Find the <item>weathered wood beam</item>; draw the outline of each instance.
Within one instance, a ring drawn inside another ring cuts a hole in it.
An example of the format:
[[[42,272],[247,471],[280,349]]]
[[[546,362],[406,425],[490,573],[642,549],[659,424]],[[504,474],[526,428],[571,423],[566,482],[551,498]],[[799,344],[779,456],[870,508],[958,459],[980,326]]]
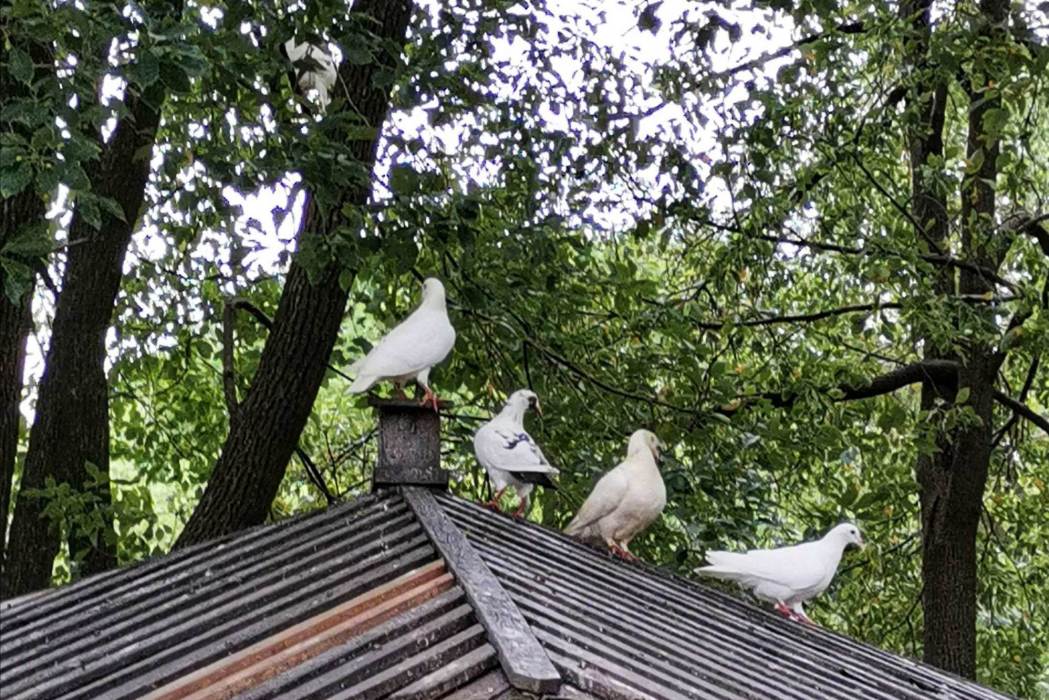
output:
[[[480,622],[487,632],[489,643],[495,648],[503,671],[513,688],[536,693],[554,693],[560,689],[561,677],[514,602],[465,536],[443,511],[431,492],[421,487],[405,487],[403,493],[406,500],[433,544],[464,591]]]

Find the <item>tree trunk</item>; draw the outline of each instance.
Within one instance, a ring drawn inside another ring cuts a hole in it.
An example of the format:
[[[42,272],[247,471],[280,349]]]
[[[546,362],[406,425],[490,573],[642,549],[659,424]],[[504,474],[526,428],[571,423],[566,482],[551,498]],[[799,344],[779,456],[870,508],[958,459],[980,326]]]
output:
[[[17,456],[21,394],[27,336],[31,328],[31,292],[26,292],[19,304],[12,304],[8,298],[0,292],[0,570],[3,566],[11,492]]]
[[[149,145],[153,144],[159,120],[159,109],[129,94],[127,117],[121,120],[103,152],[92,179],[93,193],[114,199],[122,209],[126,222],[104,213],[100,230],[93,230],[76,211],[70,228],[68,253],[31,434],[8,547],[8,565],[3,584],[4,598],[48,586],[55,557],[59,549],[62,523],[69,527],[71,556],[83,554],[79,573],[93,573],[116,565],[109,498],[108,473],[108,387],[104,373],[105,341],[122,275],[123,262],[149,177]],[[97,499],[96,505],[108,513],[108,532],[95,533],[94,541],[67,520],[73,513],[63,512],[59,522],[44,515],[49,499],[31,491],[45,488],[50,478],[57,484],[68,483],[78,494],[90,490]],[[96,465],[103,483],[91,484],[86,463]],[[134,156],[143,147],[147,154]]]
[[[0,269],[0,573],[4,570],[6,538],[19,436],[19,406],[21,398],[26,342],[31,326],[32,279],[18,304],[13,303],[8,296],[6,269]],[[46,236],[46,203],[33,186],[29,185],[19,193],[2,200],[0,227],[0,250],[4,249],[9,241],[25,233],[27,229],[36,227]],[[48,75],[53,57],[48,45],[19,36],[34,63],[33,83]],[[7,98],[25,99],[29,94],[25,86],[6,69],[0,72],[0,93]],[[33,139],[33,130],[20,121],[5,122],[3,128],[29,142]],[[6,15],[0,16],[0,28],[5,36],[13,35],[15,21]],[[7,254],[7,258],[32,269],[40,264],[40,260]]]
[[[991,454],[993,397],[997,372],[1003,357],[990,347],[974,345],[960,353],[938,346],[931,335],[919,333],[926,359],[951,359],[959,364],[958,384],[946,388],[928,381],[923,385],[921,405],[924,412],[933,408],[937,398],[953,404],[963,389],[969,392],[964,404],[975,413],[976,423],[967,423],[938,436],[936,452],[919,456],[916,469],[921,506],[924,633],[924,660],[963,677],[976,678],[977,559],[976,550],[977,532]],[[918,128],[909,136],[912,171],[912,205],[915,222],[925,227],[920,236],[929,247],[945,248],[948,242],[947,196],[928,183],[921,171],[931,156],[942,157],[944,113],[947,92],[945,83],[929,85],[919,80],[913,93],[921,114]],[[968,179],[962,186],[962,258],[988,269],[996,270],[1001,261],[989,252],[995,207],[994,188],[998,143],[984,143],[982,121],[984,112],[997,106],[997,100],[979,101],[979,96],[972,92],[968,139],[968,157],[983,149],[985,158],[977,177]],[[912,69],[926,70],[931,32],[929,0],[905,3],[900,9],[911,22],[914,39],[910,48]],[[958,293],[977,296],[994,288],[971,269],[961,269],[958,278]],[[941,268],[932,287],[944,299],[955,294],[955,273]],[[1009,4],[994,0],[980,5],[987,21],[1002,23]],[[993,328],[993,317],[986,311],[988,328]]]
[[[256,374],[242,403],[202,497],[175,545],[184,547],[264,522],[324,377],[327,361],[337,338],[349,291],[340,284],[341,265],[331,261],[312,281],[297,261],[293,261]],[[375,62],[360,66],[344,63],[340,70],[340,82],[347,92],[346,104],[377,129],[374,138],[354,143],[356,159],[370,167],[374,162],[379,133],[390,103],[388,93],[372,84],[377,69],[395,66],[394,56],[377,56]],[[354,3],[354,12],[375,19],[375,32],[384,43],[402,47],[411,13],[410,1],[371,0]],[[300,234],[300,244],[308,237],[327,235],[338,223],[336,217],[323,218],[312,198],[308,200]],[[343,201],[350,204],[363,205],[370,197],[370,186],[349,187]]]

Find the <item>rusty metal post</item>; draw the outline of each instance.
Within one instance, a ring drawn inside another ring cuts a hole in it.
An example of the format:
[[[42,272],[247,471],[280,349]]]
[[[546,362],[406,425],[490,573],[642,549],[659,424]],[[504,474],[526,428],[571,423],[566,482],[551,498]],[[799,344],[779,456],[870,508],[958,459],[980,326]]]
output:
[[[440,467],[440,416],[430,407],[420,406],[416,400],[382,399],[370,396],[369,404],[377,410],[379,421],[379,441],[378,458],[373,479],[373,491],[385,487],[413,485],[447,489],[448,473]],[[451,403],[441,401],[439,405],[441,410],[451,407]]]

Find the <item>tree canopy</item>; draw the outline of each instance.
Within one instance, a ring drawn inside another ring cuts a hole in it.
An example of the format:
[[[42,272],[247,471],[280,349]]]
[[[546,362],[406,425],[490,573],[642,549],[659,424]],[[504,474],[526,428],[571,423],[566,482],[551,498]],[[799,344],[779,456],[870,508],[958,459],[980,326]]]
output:
[[[778,545],[814,536],[848,517],[874,546],[846,558],[830,592],[814,603],[813,618],[837,631],[939,664],[1021,697],[1049,697],[1049,371],[1049,7],[1031,2],[855,4],[815,0],[694,4],[467,0],[417,5],[399,15],[381,2],[235,2],[43,3],[15,0],[0,10],[4,45],[2,139],[4,363],[13,377],[28,299],[33,303],[22,423],[3,427],[18,443],[18,458],[3,456],[17,498],[4,568],[15,565],[19,508],[36,508],[62,535],[52,574],[56,583],[108,565],[90,553],[107,541],[119,563],[135,562],[216,530],[201,495],[250,454],[264,412],[286,401],[302,410],[274,414],[273,425],[305,424],[282,435],[259,516],[274,520],[327,505],[325,492],[342,499],[367,491],[376,449],[374,418],[364,399],[347,394],[349,366],[418,301],[418,279],[434,274],[446,285],[458,344],[430,382],[454,407],[445,417],[442,456],[460,496],[488,498],[488,485],[470,450],[471,433],[518,387],[537,391],[545,413],[528,427],[561,474],[561,488],[536,494],[530,518],[563,527],[598,476],[621,459],[629,432],[647,426],[671,447],[665,516],[632,547],[646,561],[687,575],[709,549]],[[109,244],[114,294],[98,309],[99,431],[85,431],[81,453],[46,447],[69,433],[39,427],[48,390],[62,404],[79,372],[45,390],[62,332],[62,306],[76,294],[78,250],[89,264]],[[291,37],[337,48],[340,80],[327,111],[296,88],[279,47]],[[332,351],[312,340],[277,369],[271,344],[314,336],[293,318],[313,318],[322,303],[330,319]],[[937,597],[957,607],[976,635],[951,637]],[[138,204],[121,179],[137,167],[143,172]],[[258,519],[245,511],[223,526]]]

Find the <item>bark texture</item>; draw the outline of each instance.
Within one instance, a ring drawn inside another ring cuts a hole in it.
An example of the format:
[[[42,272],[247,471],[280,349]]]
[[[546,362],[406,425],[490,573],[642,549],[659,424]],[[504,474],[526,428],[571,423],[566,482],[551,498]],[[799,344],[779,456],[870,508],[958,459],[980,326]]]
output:
[[[938,435],[936,452],[919,456],[916,467],[921,508],[924,635],[924,657],[927,662],[964,677],[976,678],[977,551],[977,532],[991,454],[993,406],[997,371],[1003,358],[994,348],[976,341],[959,352],[942,347],[931,333],[921,336],[926,361],[951,361],[958,365],[958,381],[952,385],[925,381],[920,402],[923,410],[932,410],[938,398],[953,403],[961,390],[968,390],[966,402],[977,419]],[[978,270],[997,270],[1001,260],[989,250],[995,210],[996,142],[985,142],[982,124],[983,114],[997,105],[995,100],[980,101],[970,85],[972,105],[969,118],[968,153],[971,159],[979,149],[986,158],[977,178],[968,179],[962,186],[961,258],[974,265],[953,270],[939,268],[933,287],[940,297],[981,294],[994,288],[991,280]],[[919,115],[919,125],[909,136],[912,176],[912,212],[919,227],[919,244],[941,255],[948,244],[947,194],[930,183],[923,170],[931,157],[942,157],[946,82],[919,79],[912,90],[911,105]],[[905,3],[901,9],[912,25],[911,61],[914,71],[930,71],[929,58],[931,1],[919,0]],[[980,7],[989,37],[993,23],[1004,23],[1008,4],[1000,0],[984,1]],[[993,329],[993,320],[987,311],[988,329]]]
[[[16,304],[7,295],[6,271],[0,267],[0,573],[4,568],[6,539],[19,437],[19,405],[21,399],[26,340],[31,327],[31,290],[27,290]],[[44,200],[34,187],[29,186],[19,193],[3,199],[0,209],[0,251],[28,227],[46,226],[46,206]],[[27,48],[34,65],[34,82],[44,76],[52,59],[50,49],[42,43],[29,40]],[[0,96],[22,98],[28,97],[27,86],[16,80],[7,69],[0,71]],[[33,131],[21,122],[14,121],[3,125],[27,142],[32,139]],[[11,33],[13,21],[5,15],[0,20],[4,34]],[[4,254],[17,262],[35,267],[40,261]]]
[[[31,491],[45,488],[48,479],[67,484],[81,494],[90,486],[85,464],[90,462],[107,476],[109,456],[108,423],[108,386],[104,375],[105,341],[122,275],[122,266],[149,175],[149,154],[135,158],[135,153],[154,142],[160,109],[134,96],[128,96],[128,116],[121,120],[91,174],[94,193],[114,199],[121,206],[126,222],[104,213],[101,228],[94,230],[75,212],[68,237],[77,243],[69,247],[43,375],[8,547],[8,560],[2,590],[4,597],[23,594],[49,585],[54,558],[58,551],[65,512],[58,519],[44,516],[48,501]],[[78,573],[94,573],[115,565],[115,540],[101,531],[93,538],[84,537],[78,528],[69,528],[71,553],[83,555]],[[107,482],[90,487],[103,510],[110,500]]]
[[[19,413],[27,336],[31,327],[30,303],[32,294],[26,293],[19,304],[14,304],[0,292],[0,570],[3,566],[8,519],[10,510],[10,500],[17,454],[19,431]]]
[[[327,361],[337,338],[349,293],[340,283],[340,265],[331,263],[311,279],[306,270],[293,260],[256,374],[242,402],[201,500],[175,545],[181,548],[264,522],[324,377]],[[364,65],[342,65],[339,84],[347,91],[346,104],[377,129],[373,139],[354,141],[355,157],[370,168],[374,162],[379,132],[389,107],[388,91],[373,84],[376,71],[395,65],[392,56],[377,56],[375,62]],[[354,10],[384,43],[403,47],[412,6],[407,0],[355,2]],[[327,235],[339,222],[335,217],[324,217],[310,197],[299,236],[301,245],[308,237]],[[366,204],[371,185],[347,188],[344,203]]]

